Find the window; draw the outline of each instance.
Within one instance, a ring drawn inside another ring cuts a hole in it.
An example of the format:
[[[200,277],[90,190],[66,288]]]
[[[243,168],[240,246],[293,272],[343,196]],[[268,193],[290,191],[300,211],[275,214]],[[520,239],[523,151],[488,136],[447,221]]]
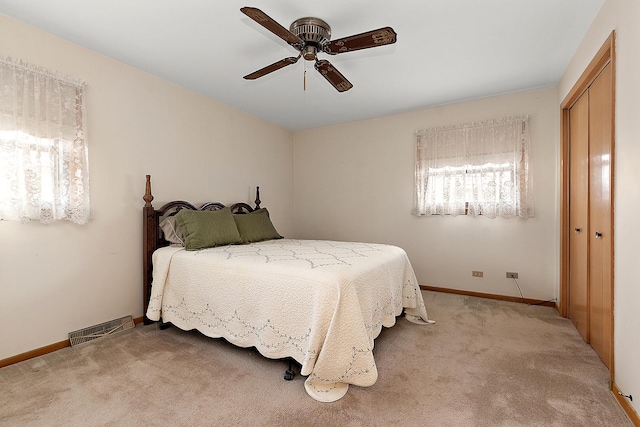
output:
[[[26,221],[33,220],[48,223],[58,220],[67,220],[80,224],[88,222],[90,211],[88,160],[84,104],[84,83],[61,75],[5,57],[0,56],[0,219]]]
[[[534,215],[530,197],[531,180],[528,175],[528,116],[519,116],[462,125],[429,129],[417,132],[416,183],[415,214],[420,215],[465,215],[510,218],[518,217],[525,218]]]

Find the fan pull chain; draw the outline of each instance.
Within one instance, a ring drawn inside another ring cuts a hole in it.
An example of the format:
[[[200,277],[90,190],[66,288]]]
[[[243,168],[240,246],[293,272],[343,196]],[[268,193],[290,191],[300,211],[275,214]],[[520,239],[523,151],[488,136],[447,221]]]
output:
[[[304,70],[303,83],[304,91],[306,91],[306,70]]]

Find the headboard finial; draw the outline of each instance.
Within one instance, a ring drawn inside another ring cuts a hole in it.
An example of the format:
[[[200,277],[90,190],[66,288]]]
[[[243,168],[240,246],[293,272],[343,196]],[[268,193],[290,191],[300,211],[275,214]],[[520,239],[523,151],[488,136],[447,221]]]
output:
[[[256,191],[255,208],[256,210],[260,208],[260,202],[261,204],[260,195],[259,186],[256,187]]]
[[[151,177],[150,175],[146,175],[146,192],[143,198],[143,199],[146,203],[145,202],[145,207],[152,207],[151,203],[154,198],[151,192]]]

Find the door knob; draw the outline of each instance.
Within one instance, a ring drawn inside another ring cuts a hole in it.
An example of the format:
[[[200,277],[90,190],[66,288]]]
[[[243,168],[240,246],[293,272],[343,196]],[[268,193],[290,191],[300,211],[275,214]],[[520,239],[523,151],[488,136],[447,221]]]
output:
[[[600,232],[595,232],[595,238],[597,239],[601,237],[602,237],[602,233]]]
[[[576,228],[578,227],[574,228],[575,233],[579,233],[581,232],[581,228]]]

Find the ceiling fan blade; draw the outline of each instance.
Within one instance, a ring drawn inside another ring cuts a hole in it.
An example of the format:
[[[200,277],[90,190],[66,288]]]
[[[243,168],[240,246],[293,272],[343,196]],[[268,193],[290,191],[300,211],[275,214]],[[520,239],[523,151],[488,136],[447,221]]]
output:
[[[353,86],[329,61],[325,60],[317,60],[315,64],[315,69],[321,73],[327,80],[332,85],[340,92],[344,92],[352,88]]]
[[[280,69],[286,66],[291,65],[296,63],[300,57],[300,55],[297,57],[288,57],[274,63],[254,72],[247,75],[242,78],[249,80],[254,80],[265,75]]]
[[[259,9],[251,7],[244,7],[239,10],[243,13],[256,22],[291,45],[299,49],[304,45],[304,41],[294,34],[282,26]]]
[[[325,52],[329,54],[336,54],[391,44],[395,43],[397,34],[395,32],[391,27],[385,27],[379,29],[331,41],[324,49]]]

